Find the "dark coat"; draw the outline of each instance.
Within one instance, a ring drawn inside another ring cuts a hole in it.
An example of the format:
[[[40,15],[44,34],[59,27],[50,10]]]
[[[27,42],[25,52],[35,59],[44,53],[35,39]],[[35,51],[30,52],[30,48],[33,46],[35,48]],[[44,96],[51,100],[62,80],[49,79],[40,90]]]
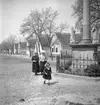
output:
[[[51,74],[52,73],[51,66],[49,69],[45,67],[43,73],[43,77],[44,79],[51,80],[52,79]]]
[[[32,56],[32,72],[35,72],[37,74],[39,71],[39,57],[35,55],[36,56]]]

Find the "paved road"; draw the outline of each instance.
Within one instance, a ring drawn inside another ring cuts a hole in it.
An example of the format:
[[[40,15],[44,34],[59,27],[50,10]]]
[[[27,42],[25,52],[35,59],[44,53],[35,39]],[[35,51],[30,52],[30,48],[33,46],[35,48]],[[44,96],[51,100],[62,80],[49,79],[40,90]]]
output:
[[[53,78],[49,87],[46,83],[46,85],[43,84],[43,80],[41,75],[35,76],[34,75],[31,71],[31,62],[29,59],[5,55],[0,55],[0,105],[87,105],[87,103],[91,105],[100,105],[100,82],[91,82],[82,80],[78,80],[66,78],[52,76],[52,77]],[[82,104],[77,104],[77,103],[81,103]],[[20,100],[23,99],[25,100]]]

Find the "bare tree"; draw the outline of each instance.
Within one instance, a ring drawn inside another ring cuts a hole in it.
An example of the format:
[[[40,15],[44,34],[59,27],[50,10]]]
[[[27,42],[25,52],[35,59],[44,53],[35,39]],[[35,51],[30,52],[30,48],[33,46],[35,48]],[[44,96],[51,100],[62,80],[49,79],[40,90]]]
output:
[[[0,47],[2,53],[3,52],[9,52],[9,46],[6,40],[3,40]]]
[[[34,34],[39,38],[40,43],[41,41],[39,36],[43,34],[44,33],[46,33],[50,35],[54,32],[55,26],[55,19],[57,18],[58,14],[58,12],[57,11],[53,11],[52,8],[45,8],[47,9],[42,9],[42,11],[34,10],[36,11],[31,11],[31,12],[27,18],[25,18],[21,26],[21,30],[20,30],[22,35],[23,33],[24,35],[27,34],[31,35]]]
[[[29,34],[27,35],[32,37],[34,33],[38,38],[41,43],[41,37],[39,37],[43,34],[45,34],[47,36],[50,50],[51,53],[51,46],[50,48],[51,41],[50,43],[52,36],[53,38],[53,34],[59,30],[61,32],[62,32],[66,29],[68,25],[66,24],[65,23],[58,26],[56,26],[56,22],[55,22],[57,18],[57,17],[59,14],[58,12],[53,10],[53,9],[49,7],[49,8],[42,9],[41,11],[35,10],[31,11],[31,13],[27,16],[29,17],[25,18],[21,26],[20,31],[22,35],[24,35]]]
[[[15,36],[11,34],[9,34],[11,35],[7,37],[9,38],[4,39],[1,44],[1,50],[4,51],[9,52],[9,49],[13,55],[14,53],[14,48],[15,40]]]
[[[66,23],[61,23],[58,28],[58,32],[63,33],[61,32],[67,31],[67,30],[69,27],[70,26]]]
[[[14,35],[10,34],[11,35],[7,38],[8,46],[9,44],[9,49],[10,49],[12,54],[14,54],[14,49],[15,39],[16,37]]]

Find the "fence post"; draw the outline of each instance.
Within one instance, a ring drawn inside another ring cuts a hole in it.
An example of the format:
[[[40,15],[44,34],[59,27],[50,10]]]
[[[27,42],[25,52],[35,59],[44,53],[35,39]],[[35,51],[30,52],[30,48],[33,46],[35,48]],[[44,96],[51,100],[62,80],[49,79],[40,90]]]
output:
[[[60,62],[60,56],[56,56],[56,72],[59,72]]]

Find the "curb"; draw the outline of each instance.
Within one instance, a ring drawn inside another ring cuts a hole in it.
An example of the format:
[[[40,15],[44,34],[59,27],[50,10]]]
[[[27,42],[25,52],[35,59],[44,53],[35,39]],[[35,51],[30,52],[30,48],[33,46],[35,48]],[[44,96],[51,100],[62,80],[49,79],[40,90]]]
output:
[[[65,78],[69,78],[73,79],[82,80],[89,81],[100,82],[100,77],[95,78],[93,77],[80,76],[68,74],[60,73],[53,73],[53,75],[58,77]]]

